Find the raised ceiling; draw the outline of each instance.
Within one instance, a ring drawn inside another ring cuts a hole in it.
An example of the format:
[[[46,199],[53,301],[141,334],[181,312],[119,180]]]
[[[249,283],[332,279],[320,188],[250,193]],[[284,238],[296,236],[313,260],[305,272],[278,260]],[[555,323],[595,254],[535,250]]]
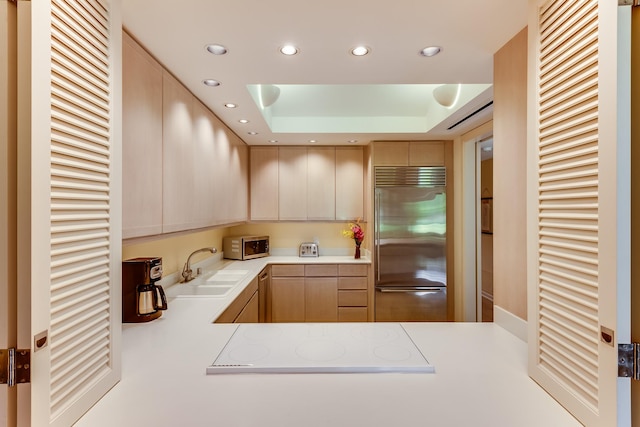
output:
[[[123,2],[123,22],[125,29],[238,135],[249,145],[276,144],[281,145],[317,143],[334,145],[365,144],[373,140],[416,140],[452,138],[491,118],[493,54],[526,25],[527,0],[495,0],[471,1],[399,0],[392,2],[353,0],[328,0],[313,3],[288,0],[259,1],[233,0],[128,0]],[[461,88],[453,106],[445,108],[436,101],[433,92],[438,87],[455,88]],[[224,55],[213,55],[204,48],[211,43],[222,44],[229,51]],[[434,57],[421,56],[418,51],[427,46],[440,46],[443,50]],[[279,52],[280,47],[289,43],[298,46],[298,55],[286,56]],[[349,51],[358,44],[371,48],[370,54],[358,58]],[[221,83],[216,88],[202,84],[204,79],[215,79]],[[453,128],[447,129],[477,110],[482,110]],[[264,106],[263,94],[277,94]],[[237,108],[225,108],[224,103],[235,103]]]

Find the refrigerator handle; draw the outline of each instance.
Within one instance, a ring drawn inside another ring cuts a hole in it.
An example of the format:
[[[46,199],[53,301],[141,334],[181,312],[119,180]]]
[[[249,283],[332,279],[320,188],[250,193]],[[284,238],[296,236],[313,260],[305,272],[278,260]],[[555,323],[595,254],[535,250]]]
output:
[[[374,231],[374,237],[375,241],[374,245],[376,261],[375,268],[376,282],[380,282],[380,196],[379,192],[374,190],[375,192],[375,202],[374,200],[375,207],[374,224],[375,222]]]

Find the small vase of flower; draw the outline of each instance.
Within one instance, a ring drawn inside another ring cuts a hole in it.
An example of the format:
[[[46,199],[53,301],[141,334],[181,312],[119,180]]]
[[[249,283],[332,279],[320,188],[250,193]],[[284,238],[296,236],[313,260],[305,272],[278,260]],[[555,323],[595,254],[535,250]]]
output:
[[[354,258],[359,260],[361,256],[360,247],[362,242],[364,238],[364,232],[361,227],[359,221],[361,220],[359,219],[354,223],[349,223],[348,226],[349,229],[342,232],[343,236],[349,238],[353,239],[355,243],[355,253]]]

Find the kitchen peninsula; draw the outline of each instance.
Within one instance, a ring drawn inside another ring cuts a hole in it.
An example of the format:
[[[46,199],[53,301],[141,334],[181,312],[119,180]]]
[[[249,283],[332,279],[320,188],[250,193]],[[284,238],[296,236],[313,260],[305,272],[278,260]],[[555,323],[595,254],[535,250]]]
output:
[[[476,426],[580,426],[578,422],[528,377],[526,371],[526,344],[496,324],[490,323],[402,323],[410,338],[435,368],[435,373],[248,374],[206,375],[206,369],[223,349],[238,325],[212,323],[262,268],[269,263],[293,263],[297,257],[269,257],[249,261],[225,263],[225,270],[241,269],[249,272],[233,291],[223,298],[177,298],[169,300],[169,308],[162,317],[146,324],[128,324],[123,326],[122,343],[122,379],[75,425],[96,427],[117,425],[123,427],[143,425],[166,426],[258,426],[389,426],[393,425]],[[369,262],[348,257],[321,257],[315,262]]]

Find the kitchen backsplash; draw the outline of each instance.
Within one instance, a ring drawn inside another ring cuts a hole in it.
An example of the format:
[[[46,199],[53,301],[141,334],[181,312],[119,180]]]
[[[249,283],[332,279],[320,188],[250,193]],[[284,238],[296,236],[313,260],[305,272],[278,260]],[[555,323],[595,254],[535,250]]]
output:
[[[222,251],[222,240],[224,236],[245,235],[269,235],[272,255],[297,255],[300,243],[318,241],[321,255],[351,255],[355,244],[351,239],[343,237],[342,231],[347,229],[348,222],[311,222],[289,223],[278,222],[270,223],[255,223],[163,237],[156,239],[151,238],[124,244],[122,252],[123,260],[136,257],[157,256],[163,258],[163,268],[165,276],[181,269],[190,253],[201,247],[213,246]],[[367,231],[366,224],[362,224],[366,236],[362,248],[368,248],[372,236]],[[191,260],[195,262],[204,259],[211,254],[198,254]]]

